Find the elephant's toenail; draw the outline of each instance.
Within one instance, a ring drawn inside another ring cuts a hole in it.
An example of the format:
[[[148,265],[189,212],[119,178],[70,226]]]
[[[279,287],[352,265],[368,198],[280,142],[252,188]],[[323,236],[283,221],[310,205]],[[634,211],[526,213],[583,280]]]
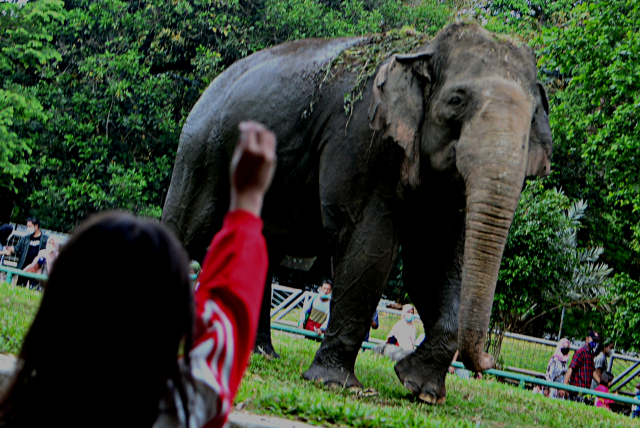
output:
[[[421,393],[418,398],[422,401],[423,401],[429,404],[437,404],[437,401],[435,396],[429,394]]]

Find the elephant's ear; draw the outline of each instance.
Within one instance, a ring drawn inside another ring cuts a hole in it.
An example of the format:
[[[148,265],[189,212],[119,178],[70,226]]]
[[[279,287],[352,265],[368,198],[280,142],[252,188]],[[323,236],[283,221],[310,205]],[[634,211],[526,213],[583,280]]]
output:
[[[373,89],[373,95],[368,113],[368,117],[371,129],[384,132],[383,137],[393,139],[405,152],[405,159],[402,165],[401,176],[403,184],[413,188],[417,187],[420,181],[419,172],[420,167],[419,150],[419,132],[424,114],[424,103],[425,85],[429,84],[431,79],[428,69],[428,61],[433,54],[424,52],[416,54],[394,56],[386,63],[382,65],[375,78]]]

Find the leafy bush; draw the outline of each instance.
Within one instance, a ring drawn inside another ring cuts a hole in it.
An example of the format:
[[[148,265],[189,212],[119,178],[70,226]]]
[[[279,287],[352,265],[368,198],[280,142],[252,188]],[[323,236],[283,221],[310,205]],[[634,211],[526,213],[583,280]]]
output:
[[[523,191],[507,241],[496,290],[492,322],[504,330],[516,332],[524,328],[530,321],[531,316],[572,305],[596,306],[605,291],[604,282],[611,270],[608,266],[597,261],[603,250],[599,248],[579,248],[577,236],[587,205],[584,201],[571,201],[562,191],[544,189],[541,179],[527,183]]]

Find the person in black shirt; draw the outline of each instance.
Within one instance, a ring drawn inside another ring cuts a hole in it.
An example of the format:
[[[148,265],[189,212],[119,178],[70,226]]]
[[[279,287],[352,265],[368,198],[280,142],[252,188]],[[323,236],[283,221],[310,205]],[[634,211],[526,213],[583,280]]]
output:
[[[32,262],[41,250],[45,248],[48,237],[41,232],[38,218],[29,218],[27,221],[27,230],[28,234],[21,238],[17,246],[15,247],[7,247],[12,253],[15,252],[18,258],[17,268],[22,269],[32,263]],[[24,277],[20,276],[17,281],[17,285],[26,287],[28,279]]]

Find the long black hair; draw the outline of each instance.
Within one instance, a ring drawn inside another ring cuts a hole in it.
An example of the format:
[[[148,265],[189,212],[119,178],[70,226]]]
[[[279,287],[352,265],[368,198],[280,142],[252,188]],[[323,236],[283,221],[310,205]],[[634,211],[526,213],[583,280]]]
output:
[[[188,259],[185,250],[173,235],[158,223],[121,212],[107,212],[93,217],[81,225],[61,251],[52,267],[39,310],[19,354],[22,365],[0,402],[0,426],[35,426],[59,423],[66,425],[109,425],[152,426],[157,418],[159,400],[167,394],[167,383],[170,379],[179,390],[184,409],[187,402],[176,357],[182,344],[187,351],[191,348],[193,321],[193,302],[188,274]],[[188,366],[188,353],[185,357]]]

